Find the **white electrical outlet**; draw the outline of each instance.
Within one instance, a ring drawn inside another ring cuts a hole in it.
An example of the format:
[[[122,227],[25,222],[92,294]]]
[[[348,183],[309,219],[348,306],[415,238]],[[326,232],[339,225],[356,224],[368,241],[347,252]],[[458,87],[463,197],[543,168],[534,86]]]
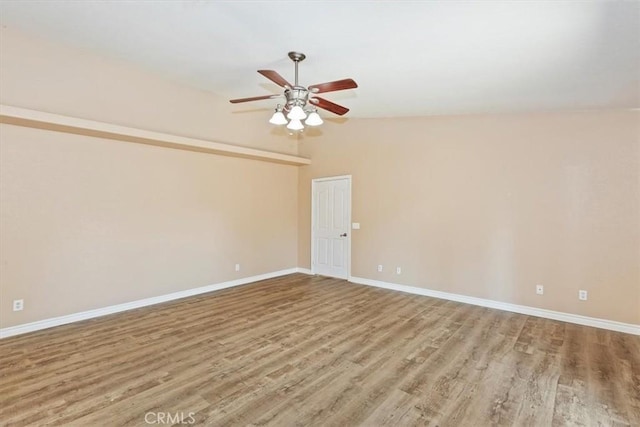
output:
[[[396,270],[396,274],[399,275],[400,275],[402,271],[401,268],[402,267],[397,267]]]
[[[22,311],[24,307],[24,301],[23,299],[13,300],[13,311]]]
[[[544,293],[544,286],[542,285],[536,285],[536,294],[541,295],[545,294]]]
[[[377,267],[377,271],[379,272],[383,272],[383,265],[378,265]]]
[[[240,264],[235,264],[235,269],[236,273],[238,271],[240,271]]]
[[[586,301],[588,298],[588,292],[585,290],[579,290],[578,296],[580,301],[581,300]]]

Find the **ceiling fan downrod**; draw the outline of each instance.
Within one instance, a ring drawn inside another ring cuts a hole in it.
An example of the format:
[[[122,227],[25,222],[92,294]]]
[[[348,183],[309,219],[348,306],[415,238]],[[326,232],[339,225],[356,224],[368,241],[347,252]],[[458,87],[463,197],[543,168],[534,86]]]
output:
[[[293,61],[294,61],[295,67],[295,77],[294,86],[298,86],[299,85],[298,76],[298,64],[306,58],[306,55],[302,53],[293,51],[288,53],[289,58]]]

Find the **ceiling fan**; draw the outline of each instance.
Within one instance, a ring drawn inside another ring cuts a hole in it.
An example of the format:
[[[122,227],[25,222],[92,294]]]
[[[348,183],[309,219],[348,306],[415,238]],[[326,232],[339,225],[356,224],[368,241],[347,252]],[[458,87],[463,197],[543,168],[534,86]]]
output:
[[[285,89],[283,94],[275,95],[268,95],[230,100],[231,103],[239,103],[284,97],[286,101],[283,107],[278,105],[274,114],[269,122],[278,125],[283,125],[288,123],[287,128],[294,130],[304,129],[301,120],[306,119],[304,124],[315,126],[323,123],[315,107],[326,110],[341,116],[347,113],[350,109],[317,96],[315,94],[357,88],[357,83],[352,79],[346,79],[311,85],[306,88],[300,85],[298,81],[298,64],[306,58],[305,54],[297,52],[289,52],[288,56],[295,63],[295,80],[293,85],[274,70],[258,70],[259,73]]]

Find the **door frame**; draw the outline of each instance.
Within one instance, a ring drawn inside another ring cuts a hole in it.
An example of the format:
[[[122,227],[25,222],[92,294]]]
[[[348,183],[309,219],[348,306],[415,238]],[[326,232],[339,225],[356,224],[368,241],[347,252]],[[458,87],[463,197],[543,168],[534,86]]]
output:
[[[315,198],[314,196],[317,183],[327,181],[347,179],[349,191],[348,210],[347,252],[347,269],[346,267],[347,276],[344,280],[349,280],[351,277],[351,249],[352,215],[352,175],[338,175],[340,176],[335,176],[316,178],[311,180],[311,258],[310,262],[312,274],[316,275],[315,258],[314,232],[316,220]]]

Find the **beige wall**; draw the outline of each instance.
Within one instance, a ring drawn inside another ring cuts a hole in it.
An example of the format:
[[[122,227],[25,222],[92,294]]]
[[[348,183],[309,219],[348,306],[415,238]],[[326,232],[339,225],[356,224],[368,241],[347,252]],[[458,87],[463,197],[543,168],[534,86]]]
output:
[[[310,182],[312,178],[348,174],[353,174],[353,222],[361,222],[361,230],[353,230],[351,275],[518,304],[631,323],[640,324],[640,114],[631,112],[589,112],[552,114],[362,120],[352,119],[342,124],[326,123],[320,134],[301,141],[300,155],[312,157],[312,165],[300,168],[299,189],[299,267],[310,267]],[[579,288],[589,291],[589,300],[581,303],[577,298]],[[545,295],[535,295],[535,284],[545,285]],[[402,276],[395,275],[395,266],[402,266]],[[386,267],[383,273],[375,271],[378,263]]]
[[[101,139],[0,124],[0,302],[0,328],[217,283],[228,280],[296,267],[297,205],[297,167]],[[25,299],[25,311],[13,312],[10,307],[14,299]],[[235,263],[241,263],[241,272],[234,272]]]
[[[30,322],[293,267],[297,264],[297,167],[204,154],[5,125],[0,125],[0,328]],[[4,27],[0,35],[0,103],[89,119],[287,153],[297,152],[296,140],[270,133],[269,111],[235,114],[230,103],[209,93],[188,88],[113,59],[27,37]],[[13,299],[25,299],[25,311],[12,312]],[[241,272],[234,272],[235,263],[241,263]]]

